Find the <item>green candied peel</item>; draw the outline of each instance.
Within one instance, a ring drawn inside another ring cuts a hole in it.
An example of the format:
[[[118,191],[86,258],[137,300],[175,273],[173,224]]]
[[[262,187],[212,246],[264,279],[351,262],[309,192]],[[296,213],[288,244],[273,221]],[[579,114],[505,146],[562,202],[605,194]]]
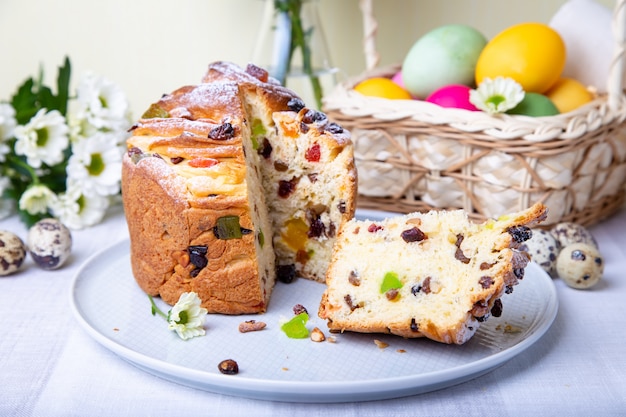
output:
[[[281,325],[281,330],[290,338],[294,338],[301,339],[309,337],[309,331],[306,326],[307,321],[308,323],[309,316],[306,312],[302,312],[286,322]]]
[[[393,272],[387,272],[384,277],[380,289],[380,293],[383,294],[392,289],[400,289],[403,285],[399,278],[397,273]]]
[[[224,216],[217,219],[216,224],[214,228],[214,233],[218,239],[226,240],[231,239],[242,238],[242,233],[239,216],[230,215],[228,216]]]
[[[251,137],[253,148],[254,150],[258,150],[260,146],[258,139],[260,137],[266,137],[267,131],[265,127],[260,119],[254,119],[252,123],[251,130]]]
[[[170,116],[168,112],[157,104],[153,103],[143,114],[141,118],[145,119],[158,118],[169,118]]]
[[[260,228],[259,230],[258,237],[258,241],[261,248],[263,248],[265,240],[263,232]]]

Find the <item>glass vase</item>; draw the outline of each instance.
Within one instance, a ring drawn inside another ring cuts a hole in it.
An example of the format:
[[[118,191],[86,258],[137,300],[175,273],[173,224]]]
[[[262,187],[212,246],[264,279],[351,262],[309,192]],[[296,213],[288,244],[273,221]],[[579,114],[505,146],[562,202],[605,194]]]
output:
[[[333,89],[337,82],[336,78],[338,70],[331,63],[323,29],[318,12],[319,0],[264,0],[264,8],[257,40],[253,53],[252,62],[268,70],[271,76],[277,79],[285,86],[295,91],[309,107],[321,110],[323,95]]]

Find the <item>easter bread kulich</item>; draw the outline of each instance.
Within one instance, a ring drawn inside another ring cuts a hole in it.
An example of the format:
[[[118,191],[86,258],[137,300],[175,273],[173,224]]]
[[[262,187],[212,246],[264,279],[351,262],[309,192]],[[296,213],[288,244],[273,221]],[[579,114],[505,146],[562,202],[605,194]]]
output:
[[[319,112],[306,107],[296,94],[281,86],[262,69],[250,64],[245,70],[231,63],[218,62],[211,64],[201,84],[182,87],[156,101],[132,127],[122,167],[122,195],[129,233],[131,266],[135,280],[148,295],[161,297],[168,304],[174,304],[183,292],[195,291],[210,313],[236,314],[257,313],[266,311],[278,273],[323,280],[330,258],[337,229],[353,216],[356,179],[350,135]],[[290,245],[281,253],[276,249],[284,239],[292,239],[288,220],[301,223],[305,241]],[[319,158],[306,158],[311,148],[318,150]],[[289,192],[282,192],[281,183],[289,179]]]
[[[424,337],[447,344],[463,344],[473,336],[481,324],[491,316],[499,316],[503,309],[502,296],[513,291],[514,286],[523,278],[529,255],[516,249],[532,235],[531,227],[546,219],[547,208],[538,202],[528,209],[479,224],[471,222],[464,210],[434,211],[395,216],[378,221],[354,219],[344,225],[339,232],[318,314],[333,332],[391,333],[407,338]]]

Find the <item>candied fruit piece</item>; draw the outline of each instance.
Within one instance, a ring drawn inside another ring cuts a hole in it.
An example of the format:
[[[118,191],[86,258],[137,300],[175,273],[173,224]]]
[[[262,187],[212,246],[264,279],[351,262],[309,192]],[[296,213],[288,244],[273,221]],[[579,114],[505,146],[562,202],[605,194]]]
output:
[[[397,273],[393,272],[387,272],[384,277],[380,289],[380,294],[385,293],[392,289],[400,289],[403,285],[399,278]]]
[[[296,270],[294,264],[290,264],[288,265],[278,265],[276,271],[277,279],[281,282],[289,284],[296,278]]]
[[[300,339],[309,337],[309,330],[305,327],[309,319],[309,315],[305,312],[301,313],[296,315],[291,319],[281,325],[281,330],[290,338],[298,338]]]
[[[280,160],[276,160],[274,163],[274,168],[279,172],[283,172],[287,171],[289,167],[285,162]]]
[[[487,289],[491,287],[495,282],[493,278],[489,276],[482,276],[479,280],[479,284],[480,284],[482,288]]]
[[[218,365],[218,370],[223,374],[229,375],[233,375],[238,374],[239,370],[237,362],[231,359],[221,361]]]
[[[240,221],[239,216],[230,215],[228,216],[224,216],[217,219],[216,224],[213,229],[215,236],[219,239],[227,240],[237,238],[242,238],[242,235],[250,233],[250,230],[242,228],[240,225]]]
[[[343,129],[341,126],[334,122],[332,122],[327,125],[326,124],[325,130],[333,134],[338,134],[343,133]]]
[[[321,148],[319,144],[315,143],[306,151],[305,156],[306,160],[310,162],[319,162],[321,157]]]
[[[253,146],[253,149],[258,150],[260,147],[261,139],[267,135],[267,131],[265,127],[260,119],[253,119],[251,127],[251,138]]]
[[[289,100],[287,104],[288,108],[293,111],[298,112],[304,108],[305,108],[305,104],[300,98],[296,98],[294,97]]]
[[[189,162],[189,166],[196,168],[208,168],[218,164],[219,162],[217,159],[197,157],[192,159]]]
[[[503,305],[501,299],[496,299],[493,306],[491,310],[491,315],[494,317],[501,317],[503,309]]]
[[[153,103],[143,114],[141,117],[142,119],[161,118],[169,118],[170,116],[168,112],[157,104]]]
[[[508,232],[516,243],[521,243],[528,240],[532,237],[532,231],[529,227],[525,226],[513,226],[507,229]]]
[[[262,145],[257,149],[257,153],[265,159],[268,159],[271,155],[273,149],[268,139],[267,138],[263,138]]]
[[[208,138],[215,140],[225,140],[232,139],[235,135],[235,130],[231,123],[226,122],[221,125],[214,128],[208,133]]]
[[[281,233],[281,236],[285,243],[293,249],[296,250],[303,250],[308,239],[309,228],[305,221],[300,218],[295,218],[287,221],[284,228],[284,233]]]
[[[406,230],[401,233],[401,236],[404,241],[408,243],[415,242],[419,242],[428,238],[427,237],[419,228],[415,227]]]
[[[264,235],[262,230],[259,230],[258,235],[257,233],[257,237],[259,244],[259,245],[262,249],[264,246],[265,240]]]
[[[288,181],[286,180],[280,180],[279,182],[278,193],[279,197],[283,198],[287,198],[288,197],[294,192],[299,181],[299,178],[295,177]]]
[[[189,246],[187,249],[189,260],[195,267],[190,273],[191,277],[196,277],[203,268],[205,268],[208,263],[207,254],[208,248],[205,246],[198,245],[194,246]]]
[[[269,78],[269,72],[264,69],[255,65],[250,63],[246,67],[246,68],[245,72],[252,76],[256,78],[260,81],[265,83],[268,82]]]

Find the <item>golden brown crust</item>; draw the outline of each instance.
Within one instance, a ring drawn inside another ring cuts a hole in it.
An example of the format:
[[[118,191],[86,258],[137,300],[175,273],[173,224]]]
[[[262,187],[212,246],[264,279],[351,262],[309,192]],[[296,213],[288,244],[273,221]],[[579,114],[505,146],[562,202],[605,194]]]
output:
[[[267,162],[251,135],[255,119],[259,118],[278,149],[286,138],[277,136],[274,117],[294,126],[299,133],[303,128],[311,129],[311,134],[303,139],[315,141],[342,164],[336,164],[341,175],[342,215],[332,219],[337,226],[352,217],[355,209],[356,175],[349,134],[333,126],[335,134],[321,128],[329,124],[316,121],[303,122],[304,110],[300,110],[300,99],[291,91],[278,85],[256,66],[247,73],[232,64],[223,62],[210,65],[201,85],[182,87],[164,96],[150,107],[132,129],[132,137],[127,140],[128,152],[123,158],[122,187],[131,243],[131,263],[134,276],[140,287],[150,295],[159,296],[169,304],[175,303],[182,292],[195,291],[209,312],[232,314],[265,312],[275,278],[272,227],[263,189],[261,161]],[[242,236],[236,238],[221,238],[215,230],[220,218],[238,218]],[[308,198],[298,204],[317,205]],[[329,257],[322,264],[325,273]],[[260,243],[263,234],[266,244]]]

